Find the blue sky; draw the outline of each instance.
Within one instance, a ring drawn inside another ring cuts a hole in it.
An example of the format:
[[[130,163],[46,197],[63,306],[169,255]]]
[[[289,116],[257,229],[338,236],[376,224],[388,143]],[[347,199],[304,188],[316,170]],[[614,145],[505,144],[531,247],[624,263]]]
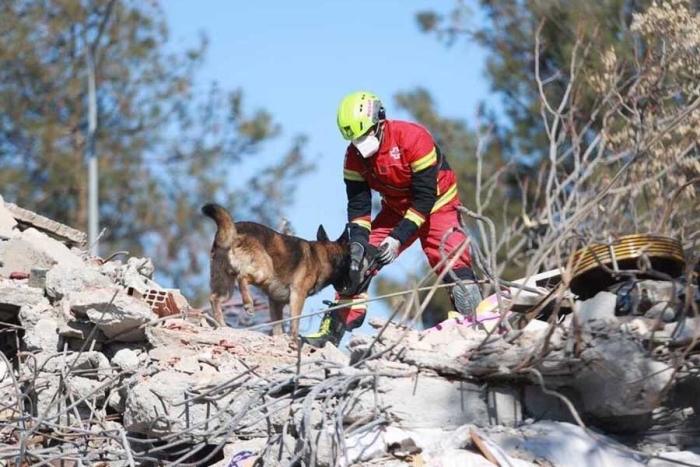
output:
[[[389,118],[407,118],[395,109],[393,95],[422,85],[431,92],[442,114],[471,121],[479,102],[489,98],[488,82],[483,78],[484,52],[478,46],[464,39],[449,49],[432,37],[419,32],[415,17],[416,12],[429,9],[447,13],[455,4],[454,0],[436,0],[274,1],[255,2],[167,0],[162,3],[171,31],[172,47],[194,46],[201,31],[209,37],[209,51],[199,78],[202,89],[213,80],[226,89],[243,88],[249,111],[260,107],[268,110],[283,127],[283,135],[255,156],[261,165],[279,159],[297,133],[309,137],[307,153],[315,162],[317,170],[299,181],[294,205],[287,213],[296,234],[304,238],[313,239],[319,223],[323,223],[331,238],[340,234],[346,221],[342,166],[345,144],[336,127],[335,116],[337,105],[345,94],[362,89],[371,90],[383,99]],[[382,273],[395,277],[417,270],[425,260],[415,245]],[[333,298],[330,288],[307,301],[305,312],[323,308],[321,300]],[[380,316],[387,312],[384,306],[372,306],[370,316]],[[245,167],[245,171],[255,170],[253,164]]]

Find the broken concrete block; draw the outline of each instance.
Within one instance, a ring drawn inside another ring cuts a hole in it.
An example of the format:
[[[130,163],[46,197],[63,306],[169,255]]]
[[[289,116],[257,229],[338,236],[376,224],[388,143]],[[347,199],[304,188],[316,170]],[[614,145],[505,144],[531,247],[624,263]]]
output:
[[[31,328],[37,324],[42,319],[50,318],[54,320],[57,316],[54,309],[46,298],[42,297],[37,303],[25,305],[20,308],[18,315],[20,323],[27,329]]]
[[[106,356],[100,352],[94,351],[68,353],[64,359],[62,354],[48,353],[36,354],[36,359],[38,367],[42,369],[44,373],[49,373],[62,374],[65,369],[71,368],[74,373],[78,373],[83,377],[94,379],[101,381],[111,377],[114,373]],[[25,370],[30,371],[29,367]]]
[[[399,427],[408,428],[441,427],[445,429],[456,428],[462,425],[470,423],[485,425],[489,424],[489,411],[486,402],[485,391],[478,385],[466,382],[453,381],[421,375],[417,375],[417,382],[415,378],[380,379],[379,405],[388,407],[387,412]]]
[[[593,434],[587,430],[576,425],[565,423],[544,421],[524,426],[518,430],[502,429],[497,431],[486,428],[479,431],[487,432],[490,440],[494,442],[510,455],[529,461],[545,462],[545,465],[575,467],[607,466],[624,467],[642,467],[641,456],[612,439],[598,433]]]
[[[46,276],[46,294],[53,299],[61,299],[70,292],[81,292],[89,288],[106,288],[113,287],[114,283],[107,277],[101,274],[98,269],[83,266],[79,268],[75,268],[70,266],[58,265],[50,269]]]
[[[140,258],[132,257],[127,260],[127,269],[131,270],[144,277],[148,279],[152,279],[155,272],[155,267],[151,258]]]
[[[13,286],[0,286],[0,311],[6,311],[15,314],[19,313],[20,309],[24,307],[32,307],[44,303],[48,304],[41,289],[31,288],[25,285],[15,285]]]
[[[658,332],[654,333],[654,340],[667,341],[673,345],[686,345],[692,342],[700,342],[700,318],[686,318],[676,323],[669,323],[665,325],[663,330]]]
[[[140,366],[140,361],[138,355],[132,350],[125,348],[117,351],[113,358],[111,362],[113,366],[117,368],[121,371],[134,371]]]
[[[69,248],[59,241],[52,238],[47,235],[31,228],[22,232],[18,239],[26,242],[38,251],[44,253],[53,260],[54,264],[78,268],[86,266],[82,260],[68,249]]]
[[[106,385],[102,382],[92,379],[79,376],[71,376],[69,382],[70,380],[71,394],[77,399],[84,399],[94,406],[100,407],[104,404],[106,396]]]
[[[122,266],[118,273],[120,279],[120,283],[126,288],[132,288],[140,294],[145,295],[149,289],[153,289],[159,287],[151,279],[154,273],[154,267],[151,258],[130,258],[126,265]]]
[[[46,276],[49,270],[45,268],[32,268],[29,275],[28,286],[34,288],[45,289],[46,281]]]
[[[60,337],[57,331],[59,325],[57,320],[51,317],[40,319],[34,326],[26,330],[22,339],[27,351],[34,351],[55,352],[60,350],[59,343]]]
[[[2,246],[2,250],[0,253],[0,276],[9,277],[12,272],[22,272],[29,273],[33,267],[51,268],[55,263],[52,257],[45,252],[36,249],[29,243],[17,237],[15,237],[6,242]]]
[[[143,325],[151,322],[157,318],[145,301],[129,296],[124,291],[117,289],[98,289],[84,292],[71,292],[68,297],[72,311],[81,316],[86,316],[92,322],[110,339],[123,342],[135,342],[145,340],[145,330],[139,328]]]
[[[651,307],[643,316],[648,319],[659,320],[663,323],[669,323],[674,321],[678,312],[676,308],[672,303],[668,302],[658,302]]]
[[[160,436],[178,432],[199,425],[197,429],[192,431],[193,435],[203,435],[225,424],[235,411],[234,390],[214,402],[198,399],[186,402],[186,398],[192,398],[192,388],[197,382],[198,377],[174,371],[163,371],[137,383],[128,393],[124,413],[124,425],[127,430],[151,436]],[[208,429],[204,425],[205,420],[209,420]],[[243,397],[238,401],[243,404]],[[242,396],[243,392],[235,395]]]
[[[593,321],[596,321],[604,324],[609,323],[618,323],[618,319],[615,315],[615,309],[617,301],[617,296],[612,293],[603,291],[596,294],[593,298],[577,303],[575,314],[579,319],[581,324],[585,325]]]
[[[641,344],[620,334],[610,336],[606,335],[594,339],[591,346],[582,351],[579,357],[584,364],[575,375],[575,386],[582,399],[584,411],[589,415],[600,418],[649,414],[661,404],[667,384],[673,376],[673,368],[666,363],[653,360]],[[606,377],[600,375],[611,375]]]
[[[494,425],[515,426],[519,425],[523,419],[523,411],[520,399],[520,393],[519,389],[514,387],[503,386],[501,387],[492,387],[487,389],[487,401],[488,411],[490,418],[490,424]]]
[[[111,391],[108,397],[107,401],[107,405],[112,409],[119,413],[123,413],[125,409],[125,404],[128,392],[127,393],[127,388],[120,387]]]
[[[62,319],[59,324],[58,333],[68,345],[69,350],[77,351],[81,349],[88,349],[101,351],[103,347],[103,343],[107,341],[106,336],[98,329],[96,329],[96,325],[86,320],[81,320],[73,319],[67,322]],[[85,341],[89,338],[88,342]]]
[[[40,215],[36,213],[22,208],[12,203],[5,203],[5,208],[11,212],[16,221],[20,224],[34,228],[55,238],[59,241],[78,246],[84,246],[86,242],[87,238],[86,234],[70,227]]]
[[[80,376],[71,375],[68,379],[63,379],[59,374],[40,372],[36,378],[29,392],[30,396],[34,397],[36,401],[36,415],[50,419],[56,417],[63,412],[65,408],[64,401],[67,396],[71,403],[79,402],[76,407],[80,418],[94,417],[94,409],[100,409],[104,403],[106,394],[102,382]]]
[[[14,217],[10,211],[5,207],[4,202],[0,195],[0,240],[9,239],[13,237],[17,231],[16,229],[17,223]]]

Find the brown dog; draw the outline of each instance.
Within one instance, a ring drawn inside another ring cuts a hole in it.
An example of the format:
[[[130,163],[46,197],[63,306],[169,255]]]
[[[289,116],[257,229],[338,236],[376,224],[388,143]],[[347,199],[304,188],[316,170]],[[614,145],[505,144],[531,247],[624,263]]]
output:
[[[349,248],[346,232],[336,241],[329,241],[322,226],[317,233],[318,241],[309,241],[293,236],[281,234],[263,225],[252,222],[234,222],[227,210],[218,205],[210,203],[202,207],[202,213],[216,221],[217,230],[211,251],[210,280],[211,295],[210,300],[215,319],[220,325],[224,325],[221,303],[229,299],[235,283],[238,283],[246,312],[251,313],[253,309],[253,301],[247,285],[257,285],[268,297],[272,322],[283,319],[283,307],[289,303],[291,318],[291,336],[295,341],[298,335],[299,321],[306,297],[314,294],[331,284],[339,291],[347,279],[349,264]],[[273,326],[272,335],[282,334],[284,328],[280,322]]]

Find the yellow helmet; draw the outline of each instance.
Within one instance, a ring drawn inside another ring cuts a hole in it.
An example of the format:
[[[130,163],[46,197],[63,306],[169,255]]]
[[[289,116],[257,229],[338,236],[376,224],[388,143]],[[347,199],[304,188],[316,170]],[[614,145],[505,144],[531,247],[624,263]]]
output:
[[[385,118],[385,113],[380,99],[375,95],[369,92],[363,91],[359,91],[348,95],[343,98],[338,109],[337,122],[340,131],[344,139],[349,140],[356,139],[365,134],[377,123]]]

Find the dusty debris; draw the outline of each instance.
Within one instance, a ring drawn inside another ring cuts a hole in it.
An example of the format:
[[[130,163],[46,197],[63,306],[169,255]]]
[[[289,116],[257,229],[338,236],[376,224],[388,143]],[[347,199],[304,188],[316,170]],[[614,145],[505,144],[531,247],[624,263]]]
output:
[[[484,302],[495,317],[493,324],[474,327],[469,319],[442,325],[439,330],[419,331],[398,323],[372,320],[378,336],[354,335],[345,349],[297,347],[285,336],[273,338],[258,331],[214,326],[197,314],[178,290],[163,288],[153,280],[154,264],[148,257],[105,261],[92,260],[64,245],[55,251],[45,246],[57,241],[23,224],[8,227],[12,237],[0,241],[0,260],[8,259],[29,273],[19,277],[0,274],[0,346],[6,359],[0,360],[0,419],[14,428],[0,431],[0,441],[9,447],[0,454],[0,463],[15,460],[24,441],[25,454],[37,458],[89,459],[92,464],[115,462],[149,465],[154,456],[165,463],[182,458],[197,465],[246,465],[260,458],[267,465],[315,464],[319,466],[350,465],[488,465],[493,458],[502,465],[566,465],[564,454],[595,449],[597,462],[613,461],[638,465],[657,453],[694,463],[695,455],[683,449],[698,442],[695,392],[700,385],[694,379],[700,359],[691,358],[677,368],[677,352],[692,350],[698,338],[697,317],[681,317],[682,285],[650,280],[629,285],[621,282],[583,301],[568,293],[540,308],[540,303],[561,280],[561,271],[543,273],[504,288],[504,299]],[[499,306],[505,306],[508,323],[526,315],[526,326],[504,326]],[[682,430],[686,435],[660,439],[659,427],[666,431]],[[554,439],[570,450],[546,449],[546,440]],[[20,423],[32,423],[31,438],[18,428]],[[598,432],[578,427],[579,422],[594,426]],[[627,438],[613,441],[599,432]],[[666,465],[657,457],[648,465]],[[622,448],[608,449],[616,441]]]

